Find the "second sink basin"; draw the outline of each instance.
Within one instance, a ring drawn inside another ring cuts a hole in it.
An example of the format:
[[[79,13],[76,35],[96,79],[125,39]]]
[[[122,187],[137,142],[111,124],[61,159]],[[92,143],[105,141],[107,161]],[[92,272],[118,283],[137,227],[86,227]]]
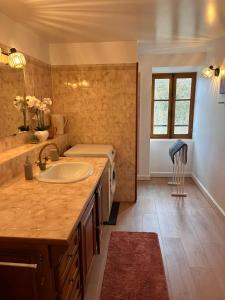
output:
[[[37,177],[36,175],[36,179],[40,181],[51,183],[71,183],[83,180],[92,175],[93,173],[93,167],[91,164],[82,162],[62,162],[48,167],[45,171],[41,171]]]

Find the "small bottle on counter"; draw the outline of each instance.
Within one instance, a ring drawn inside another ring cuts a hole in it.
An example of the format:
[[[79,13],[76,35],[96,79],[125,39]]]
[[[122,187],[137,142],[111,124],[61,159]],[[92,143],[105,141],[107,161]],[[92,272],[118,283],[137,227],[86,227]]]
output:
[[[33,172],[32,163],[30,161],[29,156],[27,156],[26,159],[24,166],[25,179],[28,180],[32,180],[33,178]]]

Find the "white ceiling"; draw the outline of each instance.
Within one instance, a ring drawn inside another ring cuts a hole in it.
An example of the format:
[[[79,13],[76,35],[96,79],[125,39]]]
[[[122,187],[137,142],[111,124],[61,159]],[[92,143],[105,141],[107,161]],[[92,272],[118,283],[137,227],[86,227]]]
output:
[[[163,41],[173,42],[182,40],[187,42],[206,41],[218,38],[225,37],[225,0],[79,0],[12,0],[0,0],[0,11],[9,17],[24,24],[45,38],[49,43],[78,42],[118,41],[139,40],[149,41],[153,43]]]

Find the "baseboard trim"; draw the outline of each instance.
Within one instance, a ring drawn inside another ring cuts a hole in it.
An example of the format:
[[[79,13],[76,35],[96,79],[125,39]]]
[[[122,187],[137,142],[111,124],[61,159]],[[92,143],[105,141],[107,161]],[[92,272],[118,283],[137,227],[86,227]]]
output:
[[[142,181],[146,181],[151,180],[151,176],[149,175],[137,175],[137,180]]]
[[[156,177],[154,178],[163,177],[168,178],[173,176],[173,173],[171,172],[151,172],[151,177]],[[187,172],[187,173],[184,174],[185,177],[192,177],[192,174]]]
[[[206,188],[196,176],[192,173],[192,178],[193,180],[196,184],[200,190],[207,200],[220,214],[221,215],[222,215],[224,219],[225,217],[225,212],[216,201],[213,197],[208,191]]]

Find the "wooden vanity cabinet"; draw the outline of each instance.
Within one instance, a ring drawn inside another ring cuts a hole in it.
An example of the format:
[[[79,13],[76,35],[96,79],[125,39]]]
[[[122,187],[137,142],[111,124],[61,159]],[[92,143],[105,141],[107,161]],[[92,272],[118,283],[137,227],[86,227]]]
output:
[[[37,245],[36,241],[29,240],[29,244],[20,243],[19,246],[17,240],[8,245],[1,241],[0,244],[0,300],[82,300],[84,296],[85,287],[87,283],[89,274],[95,255],[100,253],[100,244],[102,232],[102,180],[100,180],[95,192],[90,199],[86,208],[77,226],[72,233],[68,244],[56,244],[46,243],[42,245]]]
[[[56,290],[57,292],[57,300],[74,300],[83,299],[86,284],[87,284],[89,274],[95,255],[100,252],[100,243],[102,231],[102,207],[101,203],[102,199],[102,186],[101,181],[98,186],[82,216],[80,222],[73,235],[72,241],[67,249],[56,247],[52,248],[52,254],[54,269]]]

